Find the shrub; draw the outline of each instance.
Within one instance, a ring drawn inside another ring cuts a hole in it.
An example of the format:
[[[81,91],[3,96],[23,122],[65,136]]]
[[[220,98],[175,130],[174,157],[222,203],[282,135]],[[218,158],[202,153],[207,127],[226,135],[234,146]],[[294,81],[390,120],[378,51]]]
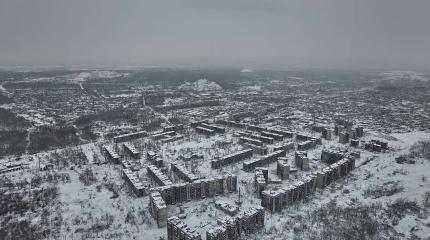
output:
[[[85,186],[89,186],[96,182],[97,180],[97,179],[93,172],[91,168],[86,168],[84,171],[79,174],[79,179]]]
[[[363,194],[365,198],[371,197],[375,199],[385,196],[391,196],[404,190],[404,188],[396,182],[386,182],[381,186],[377,186],[371,187],[365,190]]]
[[[427,191],[424,195],[423,204],[425,208],[429,209],[430,207],[430,191]]]
[[[35,131],[30,132],[30,141],[29,150],[32,154],[40,151],[58,147],[65,147],[71,145],[75,145],[80,142],[78,137],[76,134],[76,128],[72,126],[39,126]]]
[[[90,231],[100,232],[101,231],[107,230],[113,224],[114,220],[114,216],[110,214],[107,213],[98,218],[96,218],[95,223],[91,226]]]
[[[307,219],[301,219],[301,222],[306,222],[306,230],[299,233],[298,239],[348,239],[352,240],[365,239],[378,239],[378,236],[381,225],[379,224],[375,215],[376,210],[381,209],[380,205],[361,206],[342,208],[335,205],[337,204],[328,204],[327,206],[317,210],[307,215]]]
[[[387,214],[389,219],[396,223],[401,219],[407,214],[412,213],[416,214],[420,212],[421,210],[417,202],[402,198],[398,199],[393,203],[389,205],[386,211]]]
[[[414,157],[420,157],[430,161],[430,141],[428,140],[424,141],[420,141],[414,144],[410,149],[410,155]]]

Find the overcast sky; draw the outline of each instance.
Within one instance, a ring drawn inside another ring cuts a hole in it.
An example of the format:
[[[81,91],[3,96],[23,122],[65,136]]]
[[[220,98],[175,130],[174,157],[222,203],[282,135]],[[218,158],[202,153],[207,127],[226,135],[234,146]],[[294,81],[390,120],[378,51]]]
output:
[[[251,67],[256,66],[285,66],[290,65],[370,67],[430,68],[430,0],[153,0],[0,0],[0,65],[154,65],[171,66],[202,65]]]

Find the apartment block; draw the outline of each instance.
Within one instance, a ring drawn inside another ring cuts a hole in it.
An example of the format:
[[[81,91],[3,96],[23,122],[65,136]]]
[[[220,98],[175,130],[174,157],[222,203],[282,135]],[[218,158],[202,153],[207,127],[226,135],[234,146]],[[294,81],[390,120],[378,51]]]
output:
[[[166,204],[162,198],[159,192],[153,192],[150,194],[149,201],[149,211],[153,217],[156,221],[159,228],[164,227],[167,225],[167,206]]]
[[[277,141],[282,141],[284,140],[284,136],[283,135],[271,132],[263,131],[262,133],[261,131],[261,136],[272,138]]]
[[[289,179],[290,169],[290,165],[289,167],[288,162],[280,159],[278,159],[277,164],[277,175],[283,180]]]
[[[191,183],[184,183],[174,184],[152,188],[151,191],[158,191],[161,195],[167,205],[175,205],[173,204],[189,201],[215,197],[216,196],[237,191],[237,175],[227,175],[221,177],[202,179],[195,180]]]
[[[148,133],[145,131],[138,131],[140,132],[135,132],[118,136],[114,137],[113,140],[116,143],[128,141],[134,140],[140,138],[142,138],[148,136]]]
[[[197,133],[200,133],[208,136],[212,136],[215,135],[216,132],[214,130],[206,128],[199,126],[195,128]]]
[[[265,213],[264,208],[260,207],[253,207],[241,213],[237,216],[224,219],[219,221],[219,226],[209,230],[206,234],[206,240],[238,240],[247,235],[254,233],[259,230],[263,228],[265,223],[264,219],[265,217]]]
[[[130,143],[127,142],[123,144],[123,145],[125,152],[126,152],[132,157],[136,159],[140,157],[140,155],[139,151],[137,151],[135,147]]]
[[[116,152],[112,146],[105,145],[104,147],[103,145],[103,148],[105,152],[105,153],[110,161],[116,164],[120,163],[119,162],[120,155]]]
[[[183,165],[176,163],[171,163],[171,169],[174,174],[183,180],[188,182],[192,182],[200,178],[197,177]]]
[[[233,164],[243,160],[244,159],[251,157],[252,157],[253,153],[253,150],[251,149],[247,149],[231,154],[230,154],[221,158],[217,159],[211,161],[211,167],[215,169],[218,169],[227,165]]]
[[[308,171],[309,169],[309,160],[307,156],[307,152],[305,151],[296,151],[295,154],[295,164],[297,168],[304,171]]]
[[[262,141],[260,140],[247,137],[240,137],[239,139],[239,143],[248,143],[258,146],[262,146],[264,145]]]
[[[261,192],[265,190],[267,186],[267,178],[265,177],[264,170],[260,169],[258,169],[255,171],[254,180],[254,186],[258,197],[261,197]]]
[[[170,240],[200,240],[202,239],[200,234],[190,228],[181,220],[178,217],[174,216],[167,219],[167,239]]]
[[[134,172],[129,169],[123,169],[122,174],[123,177],[128,185],[137,196],[140,197],[144,195],[145,193],[145,189],[146,189],[144,185],[139,179]]]
[[[273,162],[275,162],[278,158],[279,157],[285,156],[286,152],[287,151],[281,150],[266,155],[261,157],[262,158],[248,160],[243,163],[243,170],[246,171],[251,171],[257,167],[272,163]]]
[[[150,165],[147,168],[147,173],[158,185],[163,186],[171,185],[172,183],[170,179],[158,168],[156,166]]]

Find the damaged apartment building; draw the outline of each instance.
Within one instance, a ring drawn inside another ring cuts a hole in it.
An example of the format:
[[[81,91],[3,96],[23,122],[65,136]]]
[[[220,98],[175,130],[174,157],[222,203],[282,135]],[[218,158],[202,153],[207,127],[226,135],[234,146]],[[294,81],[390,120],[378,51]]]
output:
[[[243,163],[243,170],[248,172],[253,170],[257,167],[272,163],[273,162],[277,161],[278,158],[281,157],[285,156],[286,152],[285,150],[278,150],[280,151],[273,152],[267,155],[262,156],[261,158],[257,158],[248,160]]]
[[[137,174],[129,169],[123,169],[122,171],[122,175],[125,180],[134,193],[139,197],[143,196],[145,193],[146,186],[142,183],[136,175]]]
[[[296,151],[295,154],[295,166],[299,169],[303,171],[308,171],[310,168],[309,163],[309,159],[306,151]]]
[[[268,169],[266,168],[258,168],[255,170],[254,181],[254,186],[258,197],[261,197],[261,192],[265,190],[267,186],[268,182]]]
[[[322,189],[334,181],[345,176],[355,168],[355,158],[345,158],[319,171],[317,171],[306,177],[301,181],[295,183],[289,186],[274,190],[266,190],[261,193],[261,205],[268,210],[272,212],[278,212],[287,207],[303,199],[313,192],[318,188]]]
[[[120,160],[119,161],[120,157],[119,154],[115,151],[113,147],[107,145],[103,147],[105,154],[110,161],[115,164],[118,164]]]
[[[149,165],[147,168],[147,174],[160,186],[164,186],[171,185],[172,183],[171,181],[160,169],[153,165]]]
[[[253,153],[253,150],[251,149],[245,149],[238,152],[225,156],[221,158],[217,159],[211,161],[211,167],[214,169],[218,169],[223,167],[227,165],[233,164],[248,158],[252,157]]]
[[[297,134],[296,136],[296,140],[299,141],[297,145],[297,150],[302,151],[310,149],[322,143],[321,140],[321,138],[317,138],[310,136],[302,134]]]
[[[181,179],[187,182],[191,182],[190,183],[200,178],[197,177],[184,166],[184,165],[176,163],[171,163],[171,169],[173,173]]]
[[[159,192],[152,192],[149,197],[149,211],[155,220],[159,228],[165,227],[167,224],[167,206],[165,202],[162,198]]]
[[[181,220],[178,217],[174,216],[167,219],[167,240],[200,240],[202,239],[200,234],[190,228]]]
[[[132,158],[137,159],[140,157],[140,154],[132,144],[128,142],[127,142],[123,144],[124,150],[124,151],[128,153]]]
[[[369,151],[378,152],[382,152],[384,150],[388,150],[388,143],[384,141],[376,140],[372,139],[370,142],[366,143],[365,144],[365,149]]]
[[[289,179],[290,171],[290,167],[286,158],[278,158],[277,163],[277,175],[281,178],[279,179],[284,180]]]
[[[174,205],[174,204],[188,201],[214,197],[220,195],[237,191],[237,175],[224,175],[226,176],[196,180],[191,183],[178,183],[159,187],[151,188],[151,192],[154,191],[158,191],[161,195],[167,205]]]
[[[265,212],[264,208],[258,206],[246,210],[238,215],[239,216],[225,218],[218,221],[219,225],[212,229],[206,232],[206,240],[237,240],[246,235],[251,234],[263,228],[265,224],[264,217],[265,219]]]

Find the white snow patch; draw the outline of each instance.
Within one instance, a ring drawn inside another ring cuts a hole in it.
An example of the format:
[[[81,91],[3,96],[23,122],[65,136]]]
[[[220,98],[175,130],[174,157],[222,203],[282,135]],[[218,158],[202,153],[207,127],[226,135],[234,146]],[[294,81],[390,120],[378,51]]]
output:
[[[262,87],[261,85],[253,85],[251,86],[246,86],[239,89],[242,91],[261,91]]]
[[[420,81],[427,82],[430,80],[423,74],[418,72],[410,71],[390,71],[388,72],[383,72],[379,74],[384,80],[396,81],[399,80],[415,80]]]
[[[187,82],[179,86],[178,89],[182,90],[201,91],[207,91],[222,90],[222,87],[218,84],[216,82],[210,81],[205,78],[201,79],[200,79],[192,83]]]
[[[115,71],[101,71],[95,70],[97,71],[86,72],[82,72],[78,74],[73,74],[71,80],[77,82],[83,82],[89,79],[104,78],[112,78],[124,76],[124,74],[119,73]]]

